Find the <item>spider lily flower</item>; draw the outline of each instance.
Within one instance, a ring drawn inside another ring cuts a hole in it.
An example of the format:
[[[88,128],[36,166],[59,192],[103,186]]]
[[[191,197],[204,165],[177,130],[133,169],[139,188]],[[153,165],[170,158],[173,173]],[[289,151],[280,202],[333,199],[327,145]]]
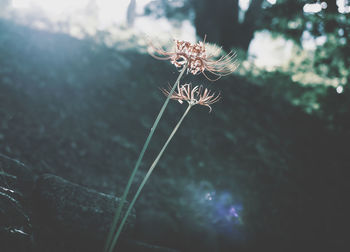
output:
[[[235,70],[237,66],[235,58],[236,54],[232,51],[226,55],[221,57],[217,60],[213,60],[214,55],[207,54],[207,51],[205,47],[205,37],[204,40],[194,44],[186,41],[175,40],[175,51],[166,51],[161,48],[157,48],[151,44],[151,48],[154,50],[149,52],[154,58],[162,60],[168,60],[178,68],[183,67],[187,62],[187,73],[191,73],[195,75],[202,73],[209,80],[213,81],[217,80],[223,76],[229,75]],[[214,79],[209,78],[205,71],[207,71],[218,77]]]
[[[191,106],[197,105],[197,104],[208,107],[210,113],[212,110],[211,105],[215,103],[221,99],[220,94],[216,94],[212,92],[206,88],[204,89],[202,85],[192,87],[192,85],[190,84],[183,84],[185,85],[178,86],[177,91],[172,94],[170,98],[170,99],[177,100],[177,101],[182,104],[184,100],[185,101]],[[171,88],[170,86],[169,89],[161,89],[162,92],[167,96],[169,95]]]

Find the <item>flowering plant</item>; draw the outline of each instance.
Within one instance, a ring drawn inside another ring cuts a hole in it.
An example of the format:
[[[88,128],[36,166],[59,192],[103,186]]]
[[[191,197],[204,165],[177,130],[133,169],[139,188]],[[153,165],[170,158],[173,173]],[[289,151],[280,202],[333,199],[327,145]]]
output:
[[[192,107],[197,104],[208,107],[210,113],[212,110],[211,105],[220,100],[220,94],[216,94],[201,85],[194,86],[187,84],[180,85],[180,80],[185,72],[195,75],[202,73],[208,80],[213,81],[217,80],[223,76],[230,74],[236,69],[235,53],[231,52],[226,55],[221,57],[217,60],[213,60],[213,55],[208,55],[205,45],[205,37],[204,40],[194,44],[186,41],[175,40],[175,51],[166,51],[160,48],[150,45],[150,53],[155,59],[168,60],[177,68],[182,68],[180,73],[174,84],[167,89],[160,89],[167,97],[154,123],[146,140],[133,170],[125,189],[111,226],[110,231],[105,246],[104,252],[112,252],[116,244],[127,218],[137,199],[141,191],[146,183],[159,160],[184,119]],[[118,222],[121,216],[121,212],[135,175],[140,165],[148,145],[170,99],[176,100],[182,104],[185,100],[189,105],[176,125],[146,174],[130,203],[119,225]],[[217,77],[216,79],[210,79],[205,72],[206,70]]]

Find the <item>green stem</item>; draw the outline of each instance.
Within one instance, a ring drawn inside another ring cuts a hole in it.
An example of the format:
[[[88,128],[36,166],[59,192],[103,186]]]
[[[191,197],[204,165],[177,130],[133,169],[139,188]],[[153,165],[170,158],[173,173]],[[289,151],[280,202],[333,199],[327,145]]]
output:
[[[126,187],[120,201],[115,215],[111,226],[109,232],[104,249],[104,252],[110,251],[112,250],[108,250],[113,236],[114,234],[121,214],[122,208],[124,204],[134,178],[140,165],[146,150],[152,137],[157,126],[172,95],[179,83],[181,78],[183,75],[187,67],[187,63],[183,68],[178,77],[170,92],[159,113],[154,123],[146,140],[139,156],[135,165],[132,173],[129,179]]]
[[[109,252],[112,252],[114,248],[120,234],[129,214],[133,207],[139,195],[145,184],[149,178],[156,165],[163,154],[169,143],[175,134],[184,119],[193,105],[189,105],[188,107],[175,127],[165,143],[162,148],[158,155],[152,164],[143,180],[140,185],[126,212],[120,224],[112,242]]]

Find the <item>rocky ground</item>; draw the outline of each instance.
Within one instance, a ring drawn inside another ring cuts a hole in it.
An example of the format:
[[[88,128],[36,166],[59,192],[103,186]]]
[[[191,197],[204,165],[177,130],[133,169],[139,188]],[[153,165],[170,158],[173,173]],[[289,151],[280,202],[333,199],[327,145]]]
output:
[[[159,62],[147,55],[130,50],[120,51],[106,47],[91,40],[78,40],[65,35],[33,30],[0,20],[0,211],[0,238],[6,241],[6,251],[85,251],[100,251],[105,230],[114,208],[122,192],[153,121],[165,98],[158,89],[176,80],[177,72],[168,62]],[[349,137],[328,129],[323,121],[315,116],[306,114],[283,98],[272,94],[270,89],[252,84],[241,78],[233,76],[206,85],[222,92],[223,99],[213,106],[214,110],[209,114],[207,108],[195,107],[190,113],[164,155],[137,203],[122,245],[125,251],[244,251],[262,248],[273,250],[330,248],[337,249],[347,246],[346,231],[347,212],[344,203],[348,186],[344,175],[349,159],[344,147]],[[155,135],[136,178],[135,185],[140,182],[153,159],[183,111],[185,107],[177,102],[171,102]],[[198,83],[198,79],[186,75],[186,80]]]

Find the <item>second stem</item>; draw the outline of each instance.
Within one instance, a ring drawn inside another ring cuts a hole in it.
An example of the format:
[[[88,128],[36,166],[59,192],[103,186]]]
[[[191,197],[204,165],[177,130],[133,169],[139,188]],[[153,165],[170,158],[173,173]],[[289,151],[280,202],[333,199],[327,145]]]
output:
[[[140,185],[125,214],[117,230],[114,238],[112,242],[111,247],[113,249],[117,241],[120,234],[129,214],[133,207],[141,191],[146,183],[159,160],[163,154],[169,143],[173,137],[184,119],[193,105],[189,104],[189,105],[186,110],[177,124],[174,128],[172,132],[163,146],[161,150],[149,169],[146,175]]]

